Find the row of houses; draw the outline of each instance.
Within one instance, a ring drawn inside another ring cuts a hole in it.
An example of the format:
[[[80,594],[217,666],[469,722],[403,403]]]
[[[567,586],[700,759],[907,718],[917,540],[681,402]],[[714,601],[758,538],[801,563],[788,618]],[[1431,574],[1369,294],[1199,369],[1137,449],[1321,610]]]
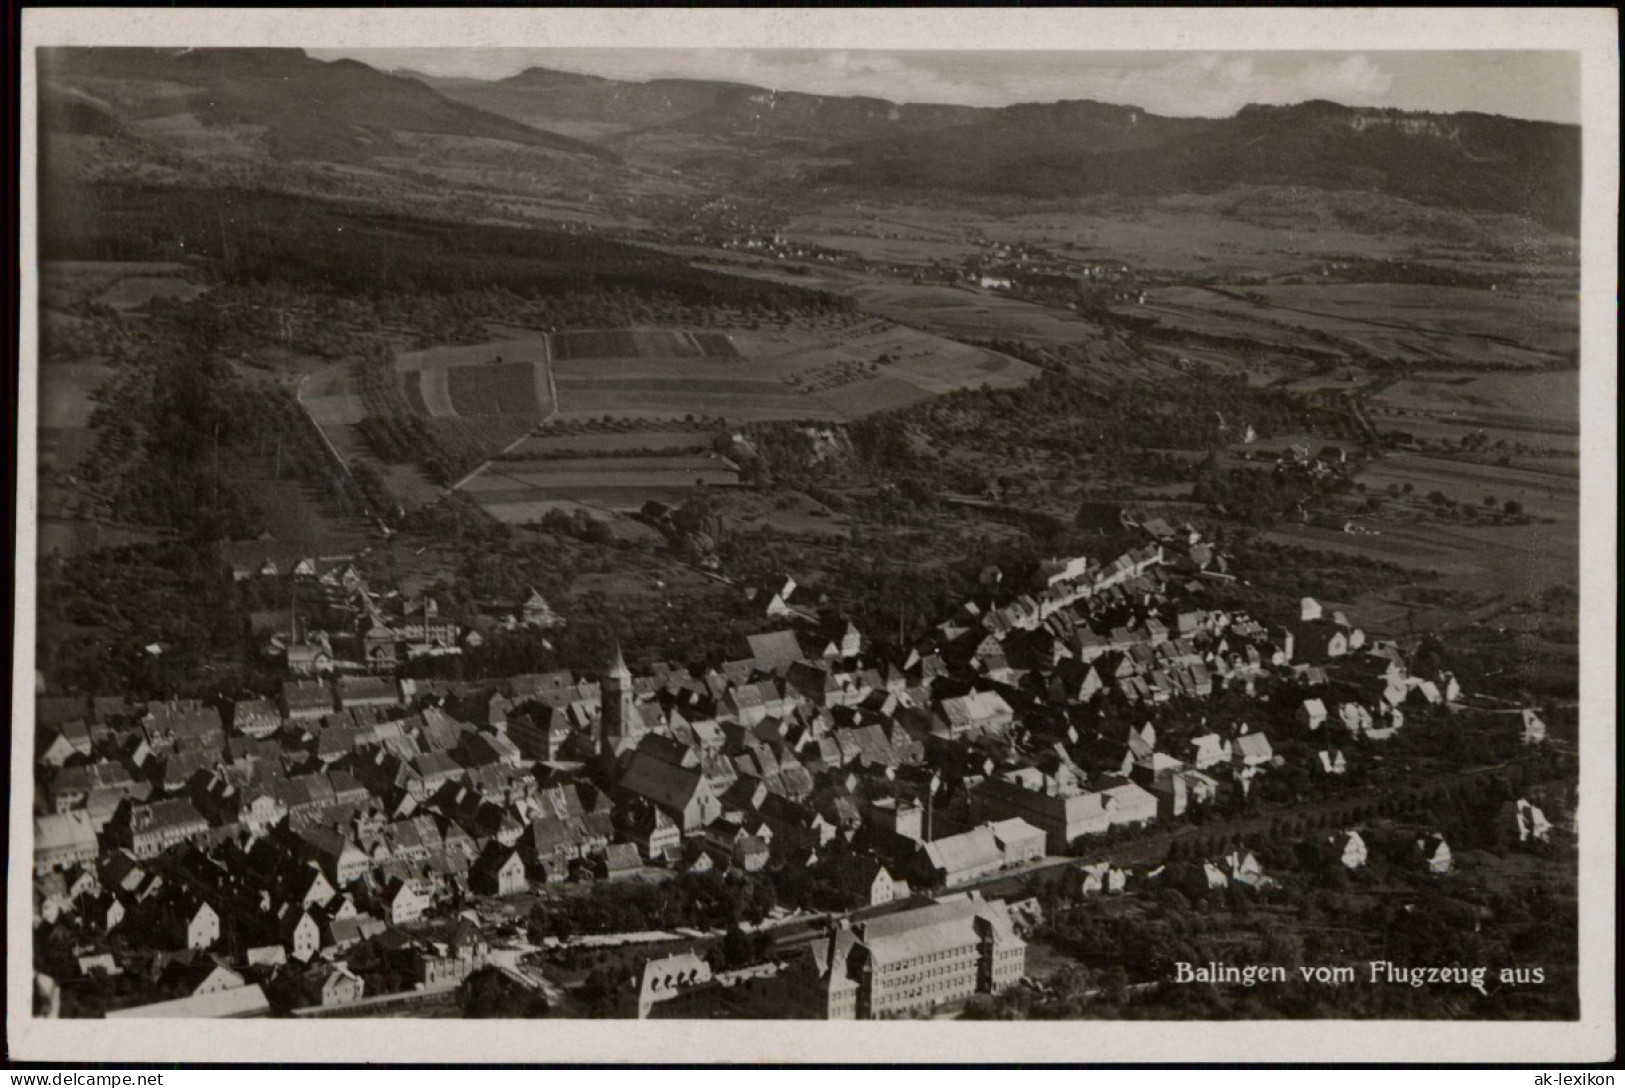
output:
[[[1315,617],[1275,624],[1209,605],[1202,573],[1187,551],[1204,543],[1194,531],[1146,523],[1151,542],[1103,564],[1083,557],[1051,561],[1040,593],[992,605],[969,600],[913,645],[878,649],[850,620],[799,619],[749,638],[742,657],[695,669],[657,662],[635,674],[618,652],[597,677],[559,671],[464,683],[347,676],[288,680],[275,698],[137,705],[121,699],[42,699],[34,865],[52,911],[106,934],[118,928],[191,952],[219,950],[300,964],[333,961],[354,946],[437,923],[470,902],[566,881],[642,879],[653,871],[748,873],[793,866],[841,876],[862,904],[882,906],[925,893],[965,890],[1098,837],[1180,817],[1282,765],[1267,733],[1233,717],[1158,736],[1157,706],[1202,707],[1220,693],[1248,698],[1330,684],[1329,668],[1372,691],[1379,714],[1390,685],[1451,697],[1448,678],[1411,678],[1396,646],[1362,638],[1354,650],[1347,623]],[[852,1004],[885,1015],[958,990],[916,980]],[[1301,707],[1311,732],[1330,719],[1324,696]],[[1346,755],[1330,746],[1318,758],[1326,775],[1346,770]],[[1143,715],[1142,724],[1119,730],[1124,711]],[[786,584],[774,596],[794,601],[798,587]]]

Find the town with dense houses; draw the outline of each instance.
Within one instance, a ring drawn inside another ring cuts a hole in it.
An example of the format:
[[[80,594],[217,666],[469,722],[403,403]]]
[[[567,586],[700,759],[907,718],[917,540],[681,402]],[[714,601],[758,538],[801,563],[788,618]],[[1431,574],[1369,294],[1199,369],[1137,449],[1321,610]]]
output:
[[[1042,588],[1001,602],[966,602],[912,647],[878,646],[851,621],[797,604],[794,579],[774,588],[762,617],[779,626],[748,637],[739,657],[699,671],[658,662],[634,674],[618,650],[597,676],[558,672],[465,682],[401,678],[394,667],[421,654],[456,653],[475,631],[440,619],[434,599],[374,593],[352,563],[300,556],[241,562],[238,577],[288,583],[351,620],[331,632],[297,620],[267,647],[286,667],[274,697],[135,703],[120,695],[38,695],[34,902],[46,981],[87,1016],[345,1015],[436,1000],[490,975],[529,1000],[556,1005],[568,995],[549,967],[589,948],[646,949],[597,983],[595,1015],[880,1018],[939,1015],[1034,983],[1026,959],[1044,910],[1031,891],[1042,881],[1074,898],[1130,894],[1172,879],[1169,864],[1137,864],[1136,844],[1168,828],[1246,820],[1269,801],[1348,796],[1394,737],[1454,717],[1492,714],[1510,747],[1544,745],[1546,729],[1536,708],[1484,710],[1446,670],[1417,668],[1405,647],[1306,597],[1295,616],[1256,616],[1210,604],[1210,587],[1230,579],[1227,555],[1196,528],[1150,517],[1136,523],[1145,543],[1107,560],[1075,555],[1045,563]],[[690,925],[572,933],[571,906],[629,884],[684,890],[773,889],[768,909],[715,911]],[[1200,886],[1267,893],[1275,882],[1245,841],[1228,840],[1190,868]],[[1546,841],[1567,815],[1520,796],[1505,816],[1518,841]],[[1452,871],[1451,845],[1438,828],[1414,828],[1414,871],[1442,878]],[[1340,868],[1362,868],[1370,832],[1350,821],[1322,835]],[[534,589],[500,623],[549,629],[566,623]]]

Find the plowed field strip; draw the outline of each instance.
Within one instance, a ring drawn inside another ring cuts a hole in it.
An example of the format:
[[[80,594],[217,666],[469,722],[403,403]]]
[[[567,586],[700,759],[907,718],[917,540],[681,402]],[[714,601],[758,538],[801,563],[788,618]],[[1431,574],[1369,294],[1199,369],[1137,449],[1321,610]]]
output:
[[[436,418],[452,418],[458,414],[451,396],[449,385],[449,371],[445,368],[433,368],[420,371],[417,377],[421,398],[429,415]]]

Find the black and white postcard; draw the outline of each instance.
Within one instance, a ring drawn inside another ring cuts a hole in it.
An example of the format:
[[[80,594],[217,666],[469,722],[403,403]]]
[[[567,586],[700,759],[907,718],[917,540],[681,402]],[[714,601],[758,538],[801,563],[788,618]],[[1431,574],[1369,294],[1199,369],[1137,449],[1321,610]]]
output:
[[[24,23],[23,294],[7,1034],[22,1058],[301,1061],[1581,1061],[1613,1054],[1617,55],[1612,11],[223,11],[30,9]]]

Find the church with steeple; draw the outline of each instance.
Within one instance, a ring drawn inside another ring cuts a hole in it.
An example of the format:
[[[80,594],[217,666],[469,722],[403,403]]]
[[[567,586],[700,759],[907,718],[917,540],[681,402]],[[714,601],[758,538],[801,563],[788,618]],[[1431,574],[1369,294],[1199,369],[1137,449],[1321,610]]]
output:
[[[601,682],[601,707],[599,719],[599,751],[613,757],[636,746],[644,730],[642,719],[635,704],[632,677],[617,641],[614,656]]]

